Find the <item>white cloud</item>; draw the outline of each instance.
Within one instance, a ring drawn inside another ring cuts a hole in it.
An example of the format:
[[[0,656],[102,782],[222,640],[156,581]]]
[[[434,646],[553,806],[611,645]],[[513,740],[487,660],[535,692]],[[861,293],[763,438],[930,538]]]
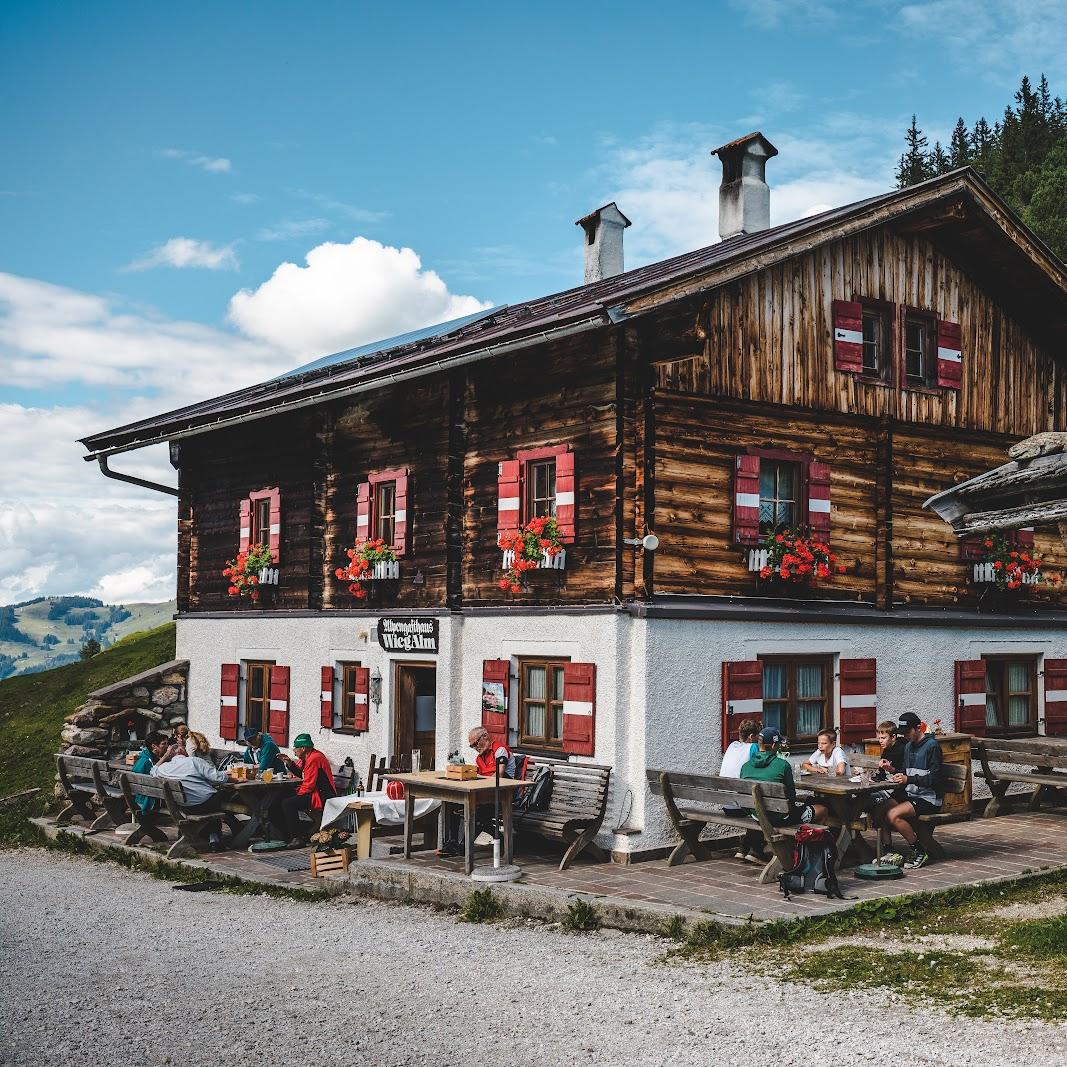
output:
[[[1029,73],[1034,80],[1044,71],[1055,84],[1067,74],[1067,25],[1062,0],[930,0],[926,2],[906,3],[900,7],[899,18],[890,22],[912,38],[935,44],[947,60],[971,73],[979,73],[1005,84],[1015,85],[1022,74]]]
[[[238,204],[247,206],[259,202],[261,198],[258,194],[247,192],[237,192],[230,195],[230,200]]]
[[[453,294],[435,272],[423,269],[419,257],[413,249],[392,247],[358,236],[350,244],[324,243],[307,252],[304,268],[288,261],[280,265],[269,279],[255,290],[242,289],[231,299],[228,318],[249,336],[304,356],[335,351],[474,312],[491,305],[471,296]]]
[[[213,270],[228,269],[238,269],[240,265],[232,244],[219,246],[211,242],[181,237],[175,237],[152,249],[144,256],[130,263],[123,269],[127,271],[140,271],[160,267],[170,267],[179,269],[200,268]]]
[[[230,173],[232,169],[231,159],[220,157],[213,157],[183,149],[171,148],[160,149],[159,155],[164,158],[181,160],[190,165],[209,173]]]
[[[295,189],[294,194],[316,205],[324,212],[360,224],[372,224],[380,222],[387,217],[389,213],[367,209],[338,200],[328,195],[302,189]]]
[[[321,233],[330,228],[331,224],[326,218],[309,218],[307,219],[285,220],[259,230],[256,236],[260,241],[279,241],[305,237]]]

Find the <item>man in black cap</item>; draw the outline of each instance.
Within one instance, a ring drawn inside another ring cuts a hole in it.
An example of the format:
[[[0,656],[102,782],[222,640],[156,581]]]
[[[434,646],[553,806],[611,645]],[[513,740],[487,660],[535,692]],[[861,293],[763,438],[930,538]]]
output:
[[[802,823],[824,822],[829,810],[822,804],[802,804],[797,801],[792,765],[778,753],[786,739],[776,727],[764,727],[759,734],[759,751],[742,768],[740,777],[744,779],[777,783],[784,787],[791,809],[788,813],[771,813],[770,818],[775,825],[794,825]]]
[[[943,759],[939,743],[932,735],[924,734],[919,716],[912,712],[904,712],[898,719],[898,733],[905,741],[902,772],[889,776],[888,781],[905,787],[905,797],[902,801],[894,798],[885,801],[875,809],[876,820],[900,834],[911,849],[911,857],[904,865],[909,868],[921,868],[929,862],[929,854],[919,846],[917,834],[913,824],[920,815],[941,813],[943,793]]]

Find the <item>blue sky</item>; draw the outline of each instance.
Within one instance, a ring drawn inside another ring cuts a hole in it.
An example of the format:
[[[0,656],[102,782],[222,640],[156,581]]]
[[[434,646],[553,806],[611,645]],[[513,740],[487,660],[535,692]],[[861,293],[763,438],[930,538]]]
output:
[[[996,118],[1023,73],[1047,72],[1055,92],[1067,95],[1067,27],[1061,4],[1046,0],[810,3],[530,4],[45,3],[8,0],[0,9],[0,235],[0,435],[0,603],[44,593],[91,592],[116,600],[168,598],[173,586],[173,508],[168,500],[105,481],[82,462],[74,437],[272,375],[322,354],[477,309],[566,288],[581,281],[577,217],[613,198],[635,223],[627,233],[628,267],[715,241],[718,170],[709,149],[759,127],[782,151],[768,167],[775,223],[889,189],[903,130],[915,110],[929,135],[946,137],[957,115]],[[172,473],[159,453],[124,459],[164,480]]]

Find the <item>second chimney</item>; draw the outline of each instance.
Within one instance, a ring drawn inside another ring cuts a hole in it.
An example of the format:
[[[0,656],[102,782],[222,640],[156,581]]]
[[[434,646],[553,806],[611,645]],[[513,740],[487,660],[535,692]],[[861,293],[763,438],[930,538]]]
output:
[[[770,190],[765,179],[766,161],[778,154],[778,150],[759,132],[754,132],[712,150],[722,161],[723,173],[719,194],[719,235],[723,240],[743,234],[751,234],[768,228],[770,224]]]
[[[623,242],[623,230],[632,223],[612,202],[576,221],[576,225],[582,226],[585,235],[584,250],[584,284],[590,284],[620,274],[624,271]]]

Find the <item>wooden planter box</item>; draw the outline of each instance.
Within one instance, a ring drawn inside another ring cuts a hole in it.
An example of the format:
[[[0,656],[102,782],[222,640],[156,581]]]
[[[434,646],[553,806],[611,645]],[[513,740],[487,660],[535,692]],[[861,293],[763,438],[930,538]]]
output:
[[[312,877],[323,877],[330,874],[342,873],[348,870],[350,863],[350,850],[347,846],[342,848],[319,852],[313,850],[310,856]]]
[[[478,777],[478,772],[476,767],[471,764],[448,764],[446,771],[447,778],[462,780],[472,780]]]

